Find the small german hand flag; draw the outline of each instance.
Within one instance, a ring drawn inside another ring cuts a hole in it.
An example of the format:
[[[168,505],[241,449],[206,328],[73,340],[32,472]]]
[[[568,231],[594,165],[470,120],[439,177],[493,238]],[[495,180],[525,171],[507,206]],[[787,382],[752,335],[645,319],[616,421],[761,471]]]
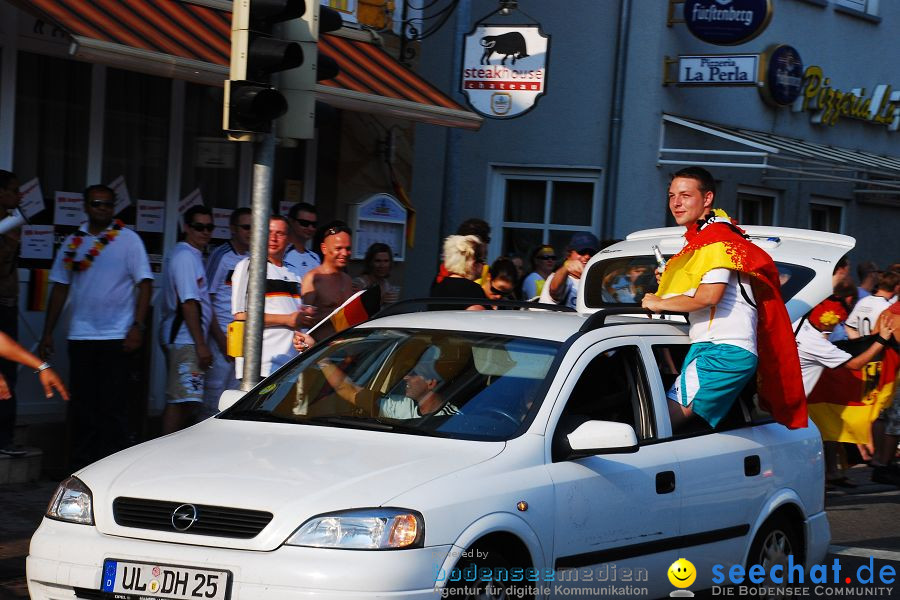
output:
[[[357,292],[318,324],[307,332],[318,341],[322,340],[334,334],[366,321],[381,308],[381,292],[379,286],[374,285],[366,289]]]

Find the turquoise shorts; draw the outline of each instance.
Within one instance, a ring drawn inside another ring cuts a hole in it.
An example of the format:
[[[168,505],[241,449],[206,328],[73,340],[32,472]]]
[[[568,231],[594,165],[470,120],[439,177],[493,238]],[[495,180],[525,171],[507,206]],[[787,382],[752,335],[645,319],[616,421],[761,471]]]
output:
[[[702,418],[714,428],[724,418],[740,393],[756,372],[757,364],[757,356],[742,348],[728,344],[715,344],[708,342],[701,342],[692,345],[685,359],[681,373],[667,393],[669,399],[691,408],[693,413]]]

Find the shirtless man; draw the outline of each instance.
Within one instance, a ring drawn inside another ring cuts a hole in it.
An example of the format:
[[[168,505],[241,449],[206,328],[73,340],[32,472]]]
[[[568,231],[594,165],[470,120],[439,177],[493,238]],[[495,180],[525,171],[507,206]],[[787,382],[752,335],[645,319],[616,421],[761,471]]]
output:
[[[345,226],[337,226],[326,229],[321,246],[323,261],[321,265],[310,270],[302,279],[302,304],[317,307],[316,317],[320,320],[329,316],[331,312],[352,296],[352,279],[345,271],[350,259],[352,238],[351,230]]]

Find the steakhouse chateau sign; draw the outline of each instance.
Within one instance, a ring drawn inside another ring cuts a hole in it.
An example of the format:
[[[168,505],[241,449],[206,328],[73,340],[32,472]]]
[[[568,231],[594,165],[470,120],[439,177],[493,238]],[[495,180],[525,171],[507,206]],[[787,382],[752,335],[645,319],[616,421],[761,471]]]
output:
[[[520,116],[532,108],[546,89],[546,67],[549,48],[549,36],[541,33],[537,25],[514,26],[479,25],[465,37],[462,66],[461,89],[473,110],[486,117],[502,119]]]

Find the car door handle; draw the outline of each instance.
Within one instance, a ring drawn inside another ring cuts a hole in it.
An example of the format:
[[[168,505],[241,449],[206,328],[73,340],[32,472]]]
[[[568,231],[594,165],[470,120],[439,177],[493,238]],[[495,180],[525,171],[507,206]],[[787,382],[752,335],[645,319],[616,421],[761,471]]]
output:
[[[659,494],[665,494],[673,492],[675,489],[675,476],[674,471],[664,471],[656,474],[656,492]]]
[[[760,457],[757,455],[752,455],[744,458],[744,472],[746,477],[751,477],[759,475],[761,471],[761,466]]]

